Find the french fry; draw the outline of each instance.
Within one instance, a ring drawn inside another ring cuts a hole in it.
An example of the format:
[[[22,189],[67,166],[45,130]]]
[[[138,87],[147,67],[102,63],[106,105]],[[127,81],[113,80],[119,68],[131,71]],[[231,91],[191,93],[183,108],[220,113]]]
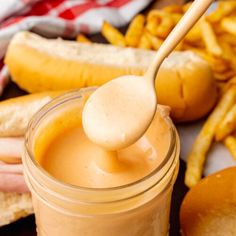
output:
[[[150,10],[147,16],[147,22],[154,20],[154,19],[157,20],[157,23],[161,23],[159,22],[161,21],[160,14],[163,14],[161,10],[153,9],[155,10]]]
[[[140,14],[135,17],[134,18],[131,22],[125,35],[125,38],[127,46],[136,47],[138,46],[139,42],[143,32],[145,20],[145,16],[141,14]]]
[[[175,48],[174,50],[177,51],[182,51],[184,46],[184,42],[182,40]]]
[[[235,36],[236,36],[236,17],[226,17],[228,18],[224,18],[221,22],[221,25],[224,30],[229,33]]]
[[[192,2],[189,2],[185,4],[182,6],[182,9],[184,13],[189,9],[192,4]]]
[[[216,134],[215,135],[216,141],[220,141],[224,139],[225,137],[229,135],[235,130],[236,126],[236,105],[233,105],[233,106],[229,111],[224,118],[219,124],[216,130]]]
[[[109,42],[114,45],[119,46],[126,46],[126,43],[125,38],[122,33],[115,28],[107,22],[105,21],[103,24],[101,33],[107,40]]]
[[[170,15],[175,25],[179,22],[183,15],[178,13],[173,13]]]
[[[152,35],[151,33],[147,32],[146,33],[146,34],[148,38],[150,43],[151,43],[151,47],[155,50],[158,50],[163,42],[163,40],[157,37]]]
[[[220,45],[223,50],[223,58],[224,58],[229,61],[230,61],[231,66],[234,71],[236,71],[236,55],[231,45],[226,42],[222,40],[221,42],[220,40]]]
[[[225,34],[225,30],[223,29],[221,25],[221,21],[218,23],[210,23],[212,26],[216,35],[219,36]]]
[[[211,66],[214,72],[217,76],[218,80],[224,80],[229,79],[229,77],[222,73],[230,71],[230,77],[231,79],[232,74],[230,70],[230,64],[228,61],[221,59],[223,58],[218,58],[214,57],[206,52],[204,49],[196,48],[191,47],[190,50],[191,50],[200,56],[208,62]],[[226,79],[224,78],[227,77]]]
[[[226,147],[229,151],[234,159],[236,160],[236,138],[234,136],[230,135],[231,136],[226,137],[223,142]]]
[[[209,150],[213,140],[215,133],[217,127],[228,111],[236,101],[236,86],[232,86],[222,97],[211,114],[210,115],[204,125],[193,145],[190,153],[188,156],[187,164],[187,168],[185,176],[185,184],[190,188],[194,186],[201,179],[204,163],[205,163],[206,155]]]
[[[232,78],[232,79],[227,82],[225,86],[226,86],[226,90],[227,89],[233,85],[235,84],[236,86],[236,76]]]
[[[197,23],[189,32],[185,37],[184,40],[189,43],[195,43],[201,41],[202,37],[201,29],[200,24],[201,23]]]
[[[175,24],[174,20],[170,17],[171,15],[171,14],[158,10],[154,10],[150,11],[147,17],[147,21],[146,28],[149,32],[155,36],[162,38],[166,38],[174,26]]]
[[[175,24],[172,18],[171,17],[163,16],[163,17],[160,24],[157,27],[156,32],[156,36],[160,37],[161,38],[166,38],[173,28]]]
[[[219,36],[220,41],[226,42],[227,43],[233,46],[236,46],[236,37],[234,35],[226,33],[223,34]]]
[[[156,18],[157,19],[153,18],[149,20],[148,20],[145,29],[146,27],[146,30],[152,34],[154,36],[156,36],[156,28],[159,23],[159,20]]]
[[[190,48],[197,49],[198,51],[198,49],[206,51],[205,49],[205,45],[201,39],[197,41],[195,41],[189,42],[184,39],[183,38],[184,47],[183,45],[183,50],[190,50]]]
[[[224,82],[220,81],[216,81],[217,90],[218,90],[220,96],[222,96],[226,90],[225,87],[226,89],[226,83],[223,81]]]
[[[156,31],[157,25],[159,25],[161,20],[159,16],[159,11],[157,10],[152,10],[148,13],[147,17],[147,21],[146,26],[147,31],[151,33],[151,34],[155,36],[156,35]]]
[[[149,39],[149,38],[146,33],[144,33],[141,38],[139,43],[138,48],[147,49],[151,49],[152,47],[152,45]]]
[[[214,32],[213,28],[209,22],[208,22],[203,18],[200,22],[201,32],[202,38],[205,44],[207,51],[211,54],[218,57],[222,56],[223,52],[217,40],[217,38]]]
[[[221,20],[226,16],[227,16],[233,12],[236,9],[236,5],[234,1],[219,1],[217,9],[207,16],[207,20],[213,23],[219,22]]]
[[[224,60],[221,56],[221,58],[213,57],[212,55],[208,54],[208,59],[207,59],[210,64],[212,65],[212,69],[215,70],[213,71],[222,75],[230,74],[229,78],[231,78],[232,74],[230,63],[228,60]]]
[[[175,4],[167,6],[162,9],[164,12],[171,13],[178,13],[182,14],[183,13],[182,6]]]
[[[89,40],[86,36],[82,34],[78,34],[76,38],[77,43],[78,42],[87,43],[92,43],[91,40]]]
[[[228,70],[228,71],[220,73],[216,73],[218,72],[214,71],[214,78],[218,81],[227,81],[231,79],[231,78],[235,76],[235,71],[231,70]]]
[[[227,84],[226,82],[225,85],[224,92],[228,90],[232,85],[236,85],[236,77],[234,77],[228,81],[227,80]]]

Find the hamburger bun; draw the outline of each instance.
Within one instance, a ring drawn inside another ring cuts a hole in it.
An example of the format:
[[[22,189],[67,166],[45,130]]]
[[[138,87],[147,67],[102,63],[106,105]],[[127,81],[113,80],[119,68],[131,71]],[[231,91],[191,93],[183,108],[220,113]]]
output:
[[[155,51],[140,49],[116,47],[111,45],[97,44],[87,44],[57,39],[46,39],[30,32],[20,32],[14,36],[7,50],[5,61],[8,67],[13,81],[17,83],[19,87],[31,93],[53,90],[66,90],[90,86],[99,86],[110,80],[120,76],[129,74],[140,75],[144,74],[148,66],[155,56]],[[216,87],[212,71],[209,64],[191,51],[173,52],[165,61],[161,67],[157,76],[156,83],[156,87],[159,104],[167,105],[171,107],[171,115],[175,122],[196,120],[206,115],[213,107],[216,101],[217,97]]]
[[[232,167],[218,172],[212,175],[207,177],[202,180],[188,192],[183,201],[181,206],[180,215],[180,222],[183,236],[231,236],[236,235],[236,167]]]

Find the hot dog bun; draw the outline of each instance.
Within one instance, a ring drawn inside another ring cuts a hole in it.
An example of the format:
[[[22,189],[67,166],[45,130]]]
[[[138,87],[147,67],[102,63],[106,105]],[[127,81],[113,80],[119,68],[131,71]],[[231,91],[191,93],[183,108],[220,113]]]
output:
[[[180,218],[181,228],[184,236],[219,236],[223,235],[225,236],[236,235],[236,167],[232,167],[219,172],[207,177],[202,180],[188,192],[183,201],[180,212]]]
[[[31,93],[50,90],[64,90],[84,87],[88,86],[101,85],[110,80],[119,76],[127,74],[134,74],[139,75],[143,74],[155,55],[154,51],[140,49],[116,47],[111,45],[93,44],[86,44],[58,39],[49,40],[32,33],[26,32],[20,32],[14,36],[8,48],[5,61],[10,71],[13,80],[23,89]],[[167,58],[160,69],[156,82],[156,86],[159,103],[172,107],[171,116],[176,122],[181,121],[189,121],[198,119],[204,116],[211,110],[215,103],[217,95],[215,83],[211,69],[208,63],[192,52],[186,51],[184,52],[174,52]]]
[[[0,137],[9,137],[24,136],[28,123],[31,118],[40,108],[51,100],[55,97],[63,93],[63,91],[55,91],[51,92],[45,92],[27,95],[9,99],[4,101],[0,102]]]

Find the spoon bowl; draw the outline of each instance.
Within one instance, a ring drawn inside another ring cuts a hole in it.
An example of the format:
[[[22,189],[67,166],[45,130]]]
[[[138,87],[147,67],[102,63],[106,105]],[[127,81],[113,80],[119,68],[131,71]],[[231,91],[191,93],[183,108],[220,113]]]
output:
[[[82,120],[84,129],[89,139],[95,143],[109,150],[114,150],[121,149],[135,142],[144,132],[148,127],[154,116],[156,109],[156,95],[155,88],[142,77],[144,76],[123,76],[113,80],[97,89],[90,97],[87,101],[83,110]]]

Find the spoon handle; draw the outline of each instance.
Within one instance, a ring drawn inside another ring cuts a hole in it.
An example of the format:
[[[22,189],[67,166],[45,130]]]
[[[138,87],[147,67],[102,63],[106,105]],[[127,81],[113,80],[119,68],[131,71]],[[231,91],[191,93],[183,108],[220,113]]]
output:
[[[195,24],[208,8],[210,5],[214,0],[195,0],[189,9],[184,15],[179,22],[171,32],[158,50],[153,61],[149,67],[145,75],[146,79],[150,80],[150,82],[154,83],[156,76],[160,66],[164,60],[173,50],[183,38],[189,31],[192,27]]]

